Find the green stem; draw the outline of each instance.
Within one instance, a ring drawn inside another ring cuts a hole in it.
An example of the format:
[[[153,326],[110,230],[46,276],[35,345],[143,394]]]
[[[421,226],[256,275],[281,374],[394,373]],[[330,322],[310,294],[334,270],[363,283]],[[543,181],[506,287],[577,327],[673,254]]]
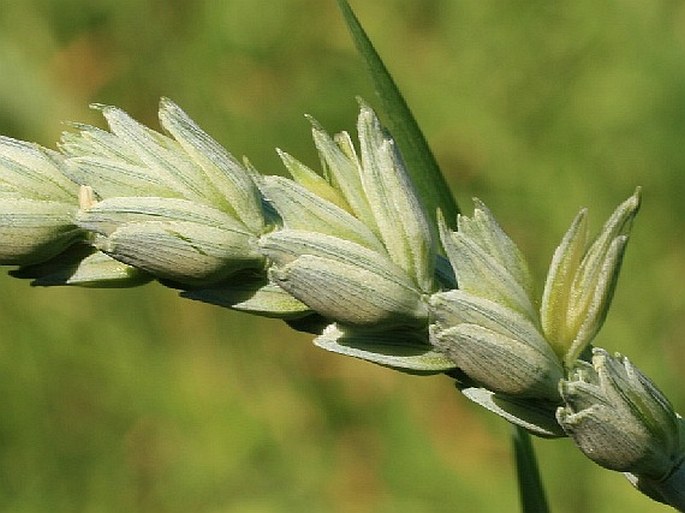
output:
[[[530,436],[525,430],[515,425],[512,437],[518,480],[521,508],[523,513],[549,513],[547,502],[532,444]]]

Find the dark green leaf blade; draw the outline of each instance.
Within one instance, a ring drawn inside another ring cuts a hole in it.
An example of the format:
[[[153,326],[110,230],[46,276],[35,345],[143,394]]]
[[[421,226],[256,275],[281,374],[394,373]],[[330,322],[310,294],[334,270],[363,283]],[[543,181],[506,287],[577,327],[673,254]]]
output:
[[[539,472],[536,458],[530,436],[524,429],[518,426],[514,426],[514,431],[512,435],[512,441],[514,452],[514,456],[518,479],[521,509],[523,513],[549,513],[549,508],[547,502],[546,496]]]
[[[435,227],[436,225],[436,211],[441,210],[450,227],[454,228],[459,209],[433,154],[418,124],[396,84],[351,8],[346,0],[338,0],[338,4],[353,38],[356,48],[363,57],[372,78],[385,115],[385,120],[398,145],[412,179]]]

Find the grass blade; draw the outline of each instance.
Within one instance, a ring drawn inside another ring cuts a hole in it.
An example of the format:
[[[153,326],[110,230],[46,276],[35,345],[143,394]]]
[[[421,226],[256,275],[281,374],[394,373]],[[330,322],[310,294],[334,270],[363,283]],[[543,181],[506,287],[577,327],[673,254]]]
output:
[[[427,209],[434,226],[436,226],[436,213],[439,208],[451,227],[456,223],[456,216],[459,211],[457,204],[417,122],[393,79],[354,13],[346,0],[337,0],[356,47],[363,58],[371,75],[385,115],[385,120],[398,145],[420,197]]]
[[[530,436],[525,430],[517,426],[513,426],[514,432],[512,438],[518,481],[522,513],[549,513],[545,492],[541,480]]]

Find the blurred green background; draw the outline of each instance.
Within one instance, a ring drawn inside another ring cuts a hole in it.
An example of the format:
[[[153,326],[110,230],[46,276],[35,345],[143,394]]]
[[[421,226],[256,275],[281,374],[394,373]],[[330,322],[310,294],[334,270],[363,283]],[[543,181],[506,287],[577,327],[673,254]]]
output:
[[[459,397],[447,377],[415,378],[324,352],[278,321],[258,319],[178,298],[174,292],[155,285],[129,290],[35,289],[1,274],[0,289],[0,512],[355,512],[498,512],[519,510],[506,424]],[[627,354],[662,387],[679,411],[685,411],[685,291],[685,4],[679,1],[579,0],[574,2],[474,0],[351,2],[412,106],[465,212],[471,213],[471,196],[483,198],[527,255],[541,281],[555,245],[580,206],[590,206],[594,228],[638,185],[644,186],[644,205],[636,223],[613,308],[597,344]],[[68,119],[101,124],[89,102],[115,103],[154,127],[158,97],[168,95],[235,154],[245,154],[265,173],[283,172],[272,148],[279,146],[314,166],[317,160],[303,113],[310,113],[331,130],[354,129],[357,95],[375,98],[333,0],[4,0],[0,6],[0,133],[53,146]],[[595,467],[566,441],[535,441],[553,512],[669,512],[631,489],[622,476]]]

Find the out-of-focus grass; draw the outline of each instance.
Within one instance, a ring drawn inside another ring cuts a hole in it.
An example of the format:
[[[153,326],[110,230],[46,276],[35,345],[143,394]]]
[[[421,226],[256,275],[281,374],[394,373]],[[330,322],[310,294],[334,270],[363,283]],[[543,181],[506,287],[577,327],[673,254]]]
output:
[[[415,378],[322,352],[282,324],[179,299],[174,292],[155,285],[124,291],[33,289],[2,274],[0,284],[0,511],[17,512],[394,512],[514,511],[518,508],[505,424],[461,399],[445,377]],[[463,210],[470,213],[470,196],[481,196],[528,255],[541,280],[556,241],[580,206],[589,206],[596,226],[638,183],[644,187],[644,207],[637,220],[614,306],[597,344],[626,353],[664,389],[679,410],[684,411],[685,253],[685,7],[676,2],[532,2],[390,0],[352,3],[406,95],[454,188]],[[101,123],[87,105],[93,101],[116,104],[154,126],[158,96],[169,95],[234,153],[247,155],[263,173],[282,172],[272,147],[279,146],[315,165],[316,159],[302,114],[310,113],[332,130],[353,129],[357,94],[374,99],[333,1],[309,0],[144,1],[136,0],[22,0],[0,8],[0,133],[53,146],[66,119]],[[554,512],[667,511],[631,490],[622,477],[594,467],[565,441],[536,443]]]

